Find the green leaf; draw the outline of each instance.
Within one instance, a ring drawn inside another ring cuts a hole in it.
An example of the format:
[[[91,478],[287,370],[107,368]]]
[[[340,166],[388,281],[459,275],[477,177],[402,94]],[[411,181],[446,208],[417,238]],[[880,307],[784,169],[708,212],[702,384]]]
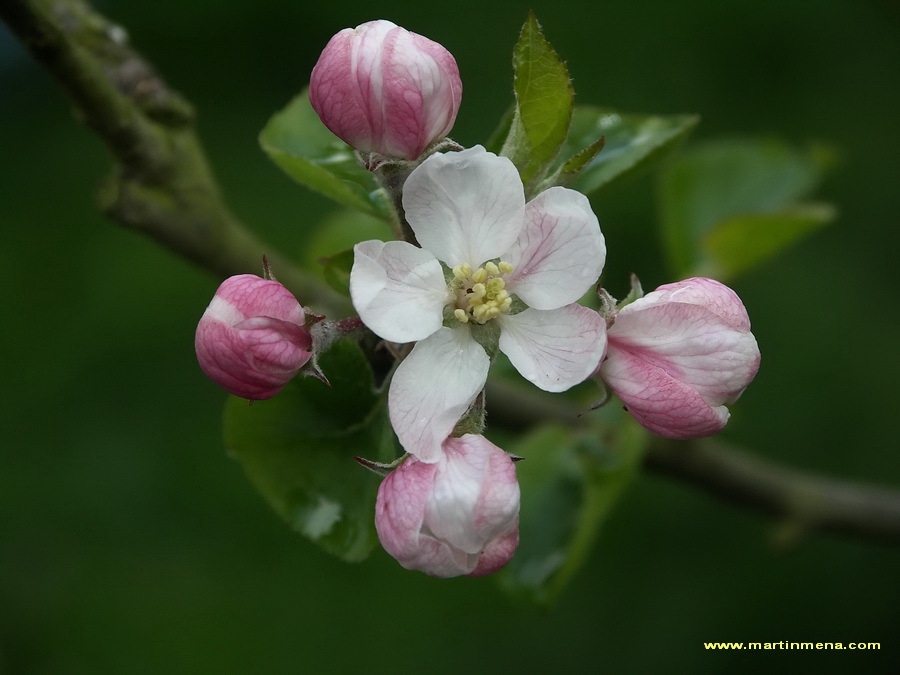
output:
[[[246,400],[230,397],[226,405],[224,423],[225,444],[229,452],[240,462],[251,481],[277,513],[295,529],[327,551],[347,561],[354,562],[365,558],[378,541],[374,529],[374,505],[378,484],[377,478],[354,463],[354,456],[361,455],[376,461],[390,462],[397,454],[394,437],[385,413],[383,398],[374,390],[368,365],[359,347],[349,340],[341,340],[320,358],[320,366],[331,382],[331,388],[313,378],[297,378],[272,399],[249,404]]]
[[[350,288],[349,286],[351,269],[354,261],[354,253],[352,249],[348,249],[329,257],[320,259],[324,269],[324,277],[327,283],[335,290],[350,298]]]
[[[829,204],[801,204],[773,213],[755,214],[735,217],[721,221],[702,240],[705,265],[698,270],[698,274],[726,281],[756,267],[810,233],[833,221],[837,211]]]
[[[337,279],[327,277],[330,273],[326,268],[330,265],[328,261],[362,241],[373,239],[385,241],[392,239],[393,235],[391,228],[385,221],[358,211],[340,210],[333,213],[317,224],[309,236],[304,239],[304,245],[299,254],[300,263],[311,272],[321,275],[321,279],[333,284]],[[343,282],[335,289],[343,293]]]
[[[514,117],[516,108],[514,103],[504,113],[501,117],[497,126],[489,138],[484,144],[485,149],[490,152],[497,154],[501,153],[504,142],[508,138]]]
[[[829,220],[832,215],[830,208],[821,206],[800,206],[798,202],[811,194],[832,157],[820,148],[801,150],[775,140],[762,141],[745,139],[706,143],[681,154],[668,165],[661,181],[661,221],[666,252],[671,265],[679,277],[689,276],[705,269],[725,266],[725,271],[733,275],[761,262]],[[744,260],[735,252],[734,247],[758,237],[753,250]],[[721,233],[714,233],[720,226],[724,228]],[[785,226],[789,231],[778,231]],[[771,219],[760,216],[778,216]]]
[[[357,162],[353,150],[330,132],[322,123],[309,103],[308,94],[305,89],[282,110],[274,115],[260,134],[260,146],[276,164],[296,181],[345,206],[365,212],[386,220],[391,220],[391,207],[388,198],[378,186],[372,175]]]
[[[555,173],[555,182],[588,194],[634,175],[658,162],[688,134],[700,119],[693,115],[654,116],[619,113],[610,109],[591,106],[579,106],[575,111],[570,131],[560,155],[569,158]],[[602,136],[606,138],[600,154],[593,151]],[[585,165],[583,159],[591,160]]]
[[[513,61],[515,74],[514,83],[516,106],[509,134],[500,154],[510,158],[516,166],[526,187],[534,185],[542,179],[547,169],[556,157],[567,135],[572,116],[574,92],[566,66],[544,37],[540,25],[533,14],[529,13],[514,49]]]
[[[623,491],[634,476],[642,455],[645,433],[635,424],[620,419],[603,433],[594,428],[577,432],[569,428],[546,426],[535,429],[509,451],[524,458],[516,464],[522,497],[520,516],[520,544],[516,554],[501,575],[501,585],[510,593],[544,606],[553,602],[585,561],[604,521],[609,516]],[[624,418],[621,410],[609,407],[589,415]]]

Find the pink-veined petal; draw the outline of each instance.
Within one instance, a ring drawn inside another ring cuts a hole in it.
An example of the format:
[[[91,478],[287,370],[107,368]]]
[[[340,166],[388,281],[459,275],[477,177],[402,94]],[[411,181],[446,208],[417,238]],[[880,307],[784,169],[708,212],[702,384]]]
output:
[[[275,396],[310,358],[311,339],[307,330],[301,326],[269,317],[254,317],[238,323],[236,327],[205,317],[198,326],[195,338],[195,346],[199,364],[207,376],[232,394],[251,400],[262,400]]]
[[[610,343],[620,347],[638,358],[689,385],[713,406],[733,402],[754,377],[759,365],[759,349],[752,333],[743,333],[723,328],[713,320],[707,309],[693,305],[674,304],[667,306],[657,306],[625,316],[620,315],[609,333]]]
[[[234,395],[255,401],[275,396],[310,358],[311,336],[305,325],[305,312],[292,294],[282,284],[250,275],[238,275],[226,279],[220,286],[198,324],[195,336],[195,347],[199,364],[208,377]]]
[[[312,72],[309,93],[311,105],[329,129],[359,151],[415,160],[429,144],[445,136],[452,126],[459,108],[462,87],[456,63],[452,55],[441,45],[385,20],[363,23],[354,29],[343,29],[329,41]]]
[[[389,414],[392,425],[404,449],[425,463],[437,462],[443,453],[441,445],[484,386],[489,366],[489,359],[483,348],[473,340],[467,327],[453,329],[442,327],[426,339],[418,342],[394,373],[389,392]]]
[[[731,415],[724,405],[712,406],[691,386],[672,376],[664,369],[631,352],[617,348],[610,344],[608,359],[601,366],[600,373],[603,380],[615,393],[638,422],[652,432],[665,437],[683,439],[710,436],[722,430]]]
[[[471,572],[476,564],[477,558],[455,549],[426,532],[422,531],[426,509],[437,471],[437,465],[420,462],[413,457],[406,460],[383,480],[379,488],[376,503],[375,523],[379,538],[385,550],[405,568],[424,572],[432,576],[443,578],[462,575]]]
[[[403,204],[407,219],[421,245],[450,267],[465,263],[476,267],[489,259],[498,258],[509,250],[518,237],[523,225],[525,203],[523,187],[517,170],[510,160],[487,152],[480,145],[463,151],[432,155],[411,173],[404,185]]]
[[[693,438],[711,435],[723,429],[730,415],[724,404],[734,402],[753,378],[759,366],[760,354],[746,310],[735,292],[713,279],[695,278],[663,286],[623,308],[610,328],[608,357],[600,369],[600,376],[627,406],[629,412],[643,425],[658,435],[675,438]]]
[[[689,285],[670,284],[622,308],[609,332],[610,345],[616,346],[688,385],[713,407],[733,402],[753,378],[759,366],[760,357],[758,345],[752,333],[746,311],[736,294],[730,289],[713,280],[688,280]]]
[[[734,330],[746,332],[750,331],[750,320],[747,311],[739,297],[732,289],[717,281],[709,278],[695,277],[661,286],[623,309],[621,313],[627,314],[653,306],[674,303],[702,306],[718,317],[722,325]]]
[[[479,557],[477,567],[467,575],[473,577],[485,576],[494,573],[506,565],[514,555],[519,542],[518,518],[516,520],[514,527],[509,533],[488,543]]]
[[[204,315],[232,326],[249,317],[256,316],[267,316],[301,325],[305,322],[304,311],[294,296],[283,286],[276,281],[263,279],[250,273],[231,277],[222,282]]]
[[[309,95],[311,105],[328,128],[336,135],[353,147],[363,151],[373,150],[374,131],[370,111],[374,108],[372,99],[378,95],[378,88],[369,87],[368,71],[379,62],[377,46],[372,45],[372,38],[376,32],[383,37],[394,25],[389,22],[382,21],[363,24],[355,29],[347,28],[334,35],[326,46],[311,73]]]
[[[605,241],[596,218],[586,197],[576,191],[560,187],[553,187],[540,194],[527,204],[525,210],[525,226],[510,252],[504,255],[504,260],[512,264],[515,270],[507,279],[507,290],[516,294],[529,306],[538,309],[555,309],[576,301],[595,284],[603,268],[606,254]]]
[[[405,242],[383,242],[371,239],[354,246],[355,257],[350,277],[350,290],[353,303],[363,322],[375,333],[386,340],[402,343],[420,340],[432,334],[441,326],[443,319],[443,308],[449,299],[447,286],[440,264],[429,252]]]
[[[606,351],[606,330],[605,321],[597,312],[576,304],[571,304],[561,308],[552,310],[529,309],[513,316],[505,315],[495,320],[502,322],[499,348],[507,356],[521,375],[545,391],[554,392],[564,391],[581,382],[595,372]]]
[[[387,35],[382,59],[383,99],[381,114],[383,155],[416,159],[429,144],[446,136],[453,126],[460,103],[462,87],[455,59],[443,46],[422,36],[397,27]]]

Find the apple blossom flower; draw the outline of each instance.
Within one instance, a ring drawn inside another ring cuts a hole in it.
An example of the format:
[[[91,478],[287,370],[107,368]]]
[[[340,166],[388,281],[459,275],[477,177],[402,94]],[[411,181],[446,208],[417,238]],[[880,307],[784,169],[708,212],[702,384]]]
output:
[[[661,436],[683,439],[709,436],[723,429],[730,415],[725,404],[733,403],[753,379],[759,367],[760,354],[745,307],[735,292],[719,282],[705,278],[692,278],[663,286],[626,306],[616,315],[614,324],[608,329],[608,354],[599,371],[601,378],[626,406],[629,413],[643,426]]]
[[[392,425],[404,449],[425,463],[438,461],[443,442],[484,387],[491,359],[498,347],[524,377],[545,391],[561,393],[594,373],[606,349],[605,322],[597,313],[575,303],[596,282],[605,261],[605,242],[586,196],[562,187],[552,187],[525,204],[523,185],[512,162],[476,146],[465,151],[431,155],[409,175],[402,195],[406,218],[422,248],[400,241],[366,241],[356,245],[350,280],[351,299],[362,321],[381,338],[396,343],[418,342],[394,374],[389,393],[389,412]]]
[[[405,568],[424,572],[434,577],[483,576],[498,570],[510,560],[518,544],[518,519],[520,495],[514,464],[509,455],[482,436],[468,434],[457,438],[446,438],[441,459],[436,463],[423,463],[411,455],[385,478],[379,488],[376,504],[376,528],[383,547]]]
[[[246,274],[229,277],[221,284],[199,322],[195,337],[195,349],[200,366],[208,377],[234,395],[253,400],[267,399],[277,394],[310,358],[311,336],[304,324],[304,310],[290,292],[276,281]]]
[[[311,104],[325,125],[336,135],[360,152],[375,153],[385,157],[414,160],[431,144],[445,137],[453,126],[460,104],[462,87],[457,65],[452,55],[439,44],[383,19],[342,30],[329,41],[312,72],[309,93]]]

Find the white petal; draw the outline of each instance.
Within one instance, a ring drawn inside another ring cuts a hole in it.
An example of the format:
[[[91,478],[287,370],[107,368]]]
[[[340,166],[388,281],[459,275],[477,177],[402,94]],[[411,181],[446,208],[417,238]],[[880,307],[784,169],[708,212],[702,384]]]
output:
[[[606,347],[606,333],[605,320],[596,312],[576,304],[571,304],[555,310],[543,310],[529,309],[517,315],[497,317],[496,321],[501,321],[500,350],[505,353],[521,375],[545,391],[556,392],[564,391],[581,382],[594,373],[605,353]]]
[[[386,340],[402,343],[420,340],[434,333],[442,325],[444,305],[448,302],[448,290],[440,264],[429,252],[405,242],[384,242],[372,240],[355,245],[355,256],[350,278],[350,290],[353,303],[363,322],[375,333]]]
[[[442,459],[437,463],[438,471],[428,500],[424,522],[435,536],[453,546],[470,554],[479,554],[486,542],[474,525],[476,509],[485,480],[485,466],[489,457],[476,454],[470,458],[448,448],[445,442]]]
[[[507,281],[507,288],[531,307],[538,309],[555,309],[577,301],[597,280],[603,268],[606,254],[605,241],[598,222],[586,197],[576,191],[560,187],[553,187],[540,194],[525,206],[525,226],[510,252],[503,257],[514,266],[514,271]]]
[[[488,260],[506,254],[522,230],[525,204],[523,187],[516,168],[509,159],[486,152],[480,145],[463,151],[432,155],[411,173],[403,188],[403,205],[407,219],[420,245],[449,266],[467,263],[475,267]]]
[[[513,462],[505,452],[482,436],[467,434],[459,438],[449,438],[444,444],[444,457],[438,464],[432,489],[429,495],[424,523],[432,533],[452,546],[472,554],[479,554],[491,540],[506,534],[515,527],[519,513],[520,493]]]
[[[389,392],[389,413],[392,425],[404,449],[425,463],[437,462],[442,452],[441,445],[484,386],[489,366],[489,360],[483,348],[473,340],[467,327],[453,328],[443,327],[426,339],[419,342],[394,373]]]

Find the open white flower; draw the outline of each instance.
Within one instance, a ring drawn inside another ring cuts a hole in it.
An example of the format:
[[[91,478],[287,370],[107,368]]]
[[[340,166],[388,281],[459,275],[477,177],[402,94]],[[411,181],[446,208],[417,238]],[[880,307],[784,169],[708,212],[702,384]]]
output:
[[[521,180],[512,162],[476,146],[463,152],[432,155],[411,173],[404,186],[403,205],[407,219],[422,249],[406,242],[365,241],[357,245],[349,284],[353,303],[363,322],[383,339],[396,343],[418,342],[395,372],[389,394],[390,422],[405,450],[424,462],[436,462],[441,455],[441,445],[484,386],[491,360],[483,345],[497,345],[524,377],[545,391],[563,392],[593,374],[606,351],[605,321],[595,312],[575,303],[596,282],[605,261],[605,242],[586,196],[562,187],[550,188],[526,204]]]

